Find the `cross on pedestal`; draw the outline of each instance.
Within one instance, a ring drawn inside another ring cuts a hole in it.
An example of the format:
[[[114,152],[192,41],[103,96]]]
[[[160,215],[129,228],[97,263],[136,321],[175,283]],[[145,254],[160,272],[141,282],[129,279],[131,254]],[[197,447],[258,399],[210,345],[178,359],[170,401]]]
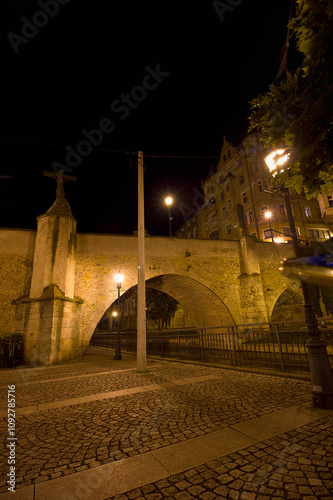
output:
[[[57,181],[57,185],[56,198],[65,198],[65,195],[63,185],[65,181],[76,181],[78,177],[69,175],[63,173],[63,169],[59,169],[59,171],[58,172],[54,172],[44,171],[44,176],[50,177],[56,179]]]

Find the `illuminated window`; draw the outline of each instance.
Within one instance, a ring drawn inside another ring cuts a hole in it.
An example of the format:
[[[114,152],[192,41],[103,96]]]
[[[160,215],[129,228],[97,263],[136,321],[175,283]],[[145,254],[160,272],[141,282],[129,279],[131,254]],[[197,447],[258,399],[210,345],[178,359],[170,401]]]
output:
[[[311,212],[310,207],[306,206],[307,207],[304,207],[306,217],[310,218],[311,216]]]

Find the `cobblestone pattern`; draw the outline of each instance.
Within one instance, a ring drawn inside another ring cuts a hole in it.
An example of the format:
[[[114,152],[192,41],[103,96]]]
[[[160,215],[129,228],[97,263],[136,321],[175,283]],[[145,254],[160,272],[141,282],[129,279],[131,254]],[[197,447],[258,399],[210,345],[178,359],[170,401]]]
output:
[[[80,471],[156,449],[226,427],[280,409],[309,400],[309,382],[269,376],[230,371],[207,367],[163,362],[151,364],[146,375],[130,371],[117,374],[123,388],[127,381],[156,382],[218,373],[220,378],[169,387],[164,389],[124,396],[109,400],[98,401],[40,412],[18,417],[16,430],[17,442],[16,454],[17,460],[17,487],[24,486]],[[35,393],[30,396],[30,405],[34,403],[48,386],[51,401],[54,396],[51,384],[36,384],[27,387],[34,387]],[[85,395],[87,390],[87,378],[77,378],[70,382],[77,385],[77,396],[82,388]],[[56,385],[55,392],[65,400],[67,380],[62,386]],[[6,450],[3,446],[0,473],[6,473]],[[6,437],[6,422],[3,418],[0,428]],[[5,491],[5,483],[2,482],[0,492]],[[96,376],[90,380],[99,383]]]
[[[107,500],[188,500],[195,499],[210,500],[221,499],[244,500],[279,500],[283,499],[298,500],[333,500],[333,416],[332,416],[287,433],[231,454],[222,458],[151,484],[146,485],[121,495],[111,497]]]

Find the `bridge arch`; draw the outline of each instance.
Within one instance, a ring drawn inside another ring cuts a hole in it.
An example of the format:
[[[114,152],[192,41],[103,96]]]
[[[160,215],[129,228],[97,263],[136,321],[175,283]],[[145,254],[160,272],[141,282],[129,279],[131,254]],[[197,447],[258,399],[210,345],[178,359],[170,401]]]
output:
[[[277,298],[274,305],[272,312],[271,319],[272,322],[279,321],[298,320],[304,320],[304,313],[303,298],[301,292],[297,289],[291,287],[287,287]]]
[[[235,323],[227,305],[208,287],[202,283],[190,277],[176,274],[162,274],[146,280],[146,286],[159,290],[169,295],[179,302],[182,306],[189,314],[194,321],[196,327],[205,327],[221,325],[230,325]]]
[[[155,289],[165,293],[179,302],[183,309],[191,319],[193,323],[197,328],[214,326],[235,324],[234,320],[227,306],[209,287],[195,279],[186,276],[175,274],[162,274],[150,278],[146,280],[146,287]],[[116,303],[117,298],[115,298],[102,315]],[[132,289],[137,287],[135,283],[126,293]],[[97,321],[96,326],[102,318],[101,316]]]

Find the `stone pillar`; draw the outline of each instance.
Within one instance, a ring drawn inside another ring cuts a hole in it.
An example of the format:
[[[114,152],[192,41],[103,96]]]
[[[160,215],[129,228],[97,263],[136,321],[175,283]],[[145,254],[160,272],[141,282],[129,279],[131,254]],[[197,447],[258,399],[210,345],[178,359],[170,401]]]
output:
[[[38,222],[30,296],[22,301],[24,309],[25,359],[26,363],[32,365],[48,365],[76,357],[81,356],[80,319],[80,308],[82,301],[74,297],[75,260],[76,254],[76,223],[64,194],[62,185],[63,181],[62,175],[58,182],[57,197],[55,202],[49,210],[38,218]]]
[[[256,242],[255,238],[247,236],[241,237],[239,242],[240,248],[240,262],[241,274],[238,279],[239,281],[239,293],[243,316],[246,323],[257,322],[264,322],[268,321],[267,309],[264,297],[264,293],[260,273],[260,268],[259,261],[256,250]]]

